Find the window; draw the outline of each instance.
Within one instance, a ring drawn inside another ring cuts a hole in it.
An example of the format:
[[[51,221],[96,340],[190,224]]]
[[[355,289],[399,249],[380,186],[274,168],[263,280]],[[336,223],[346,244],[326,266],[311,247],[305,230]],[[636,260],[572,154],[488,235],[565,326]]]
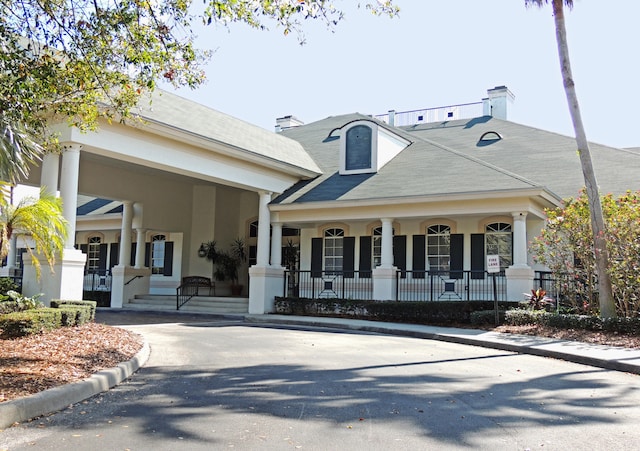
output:
[[[439,224],[430,226],[427,229],[427,257],[430,271],[450,271],[451,240],[451,230],[449,226]]]
[[[485,229],[485,243],[486,255],[498,255],[500,259],[500,268],[503,270],[512,265],[512,229],[511,225],[507,223],[499,222],[488,224]]]
[[[166,235],[152,235],[151,258],[151,266],[152,274],[164,274],[164,268],[166,244]]]
[[[100,268],[100,253],[101,237],[90,237],[88,241],[87,254],[87,270],[90,272],[97,272]]]
[[[346,131],[346,148],[345,169],[348,171],[356,170],[371,169],[372,165],[372,129],[365,125],[357,125]]]
[[[333,228],[331,229],[327,229],[324,234],[324,271],[329,272],[338,272],[343,270],[343,251],[344,229]]]
[[[372,270],[381,265],[382,240],[382,227],[377,227],[373,229],[372,246]]]

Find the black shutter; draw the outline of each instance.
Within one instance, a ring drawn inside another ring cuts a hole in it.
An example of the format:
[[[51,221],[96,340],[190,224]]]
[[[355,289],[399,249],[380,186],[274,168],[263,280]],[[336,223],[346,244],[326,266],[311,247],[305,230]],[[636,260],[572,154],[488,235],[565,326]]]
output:
[[[137,244],[136,242],[132,242],[131,245],[130,265],[131,266],[135,266],[135,258],[136,254]]]
[[[450,234],[450,278],[455,279],[463,279],[463,267],[464,255],[463,251],[464,235],[462,234]]]
[[[402,271],[401,277],[406,279],[406,236],[393,236],[393,248],[394,266],[395,266]]]
[[[359,241],[360,245],[359,266],[359,276],[362,278],[371,278],[372,258],[372,240],[371,236],[361,236]]]
[[[174,242],[165,242],[164,268],[163,273],[164,276],[172,276],[173,260],[173,256]]]
[[[88,268],[89,261],[88,260],[88,244],[81,244],[80,243],[79,248],[83,254],[85,254],[87,257],[85,261],[85,267],[84,269],[85,273],[87,272]],[[77,243],[75,246],[76,250],[78,247]]]
[[[110,246],[110,250],[109,267],[110,269],[117,265],[118,264],[119,250],[119,243],[111,243]]]
[[[145,267],[151,267],[151,243],[147,242],[146,244],[145,242],[145,254],[144,263]]]
[[[426,263],[426,239],[425,235],[413,235],[413,244],[412,267],[413,272],[411,276],[415,279],[425,279]]]
[[[346,278],[354,278],[355,252],[355,237],[343,237],[343,276]]]
[[[485,270],[485,247],[484,234],[471,234],[471,279],[483,279]]]
[[[98,269],[100,273],[100,274],[104,275],[106,271],[107,267],[108,244],[104,243],[102,243],[99,247],[99,256]]]
[[[312,238],[311,259],[311,277],[315,278],[322,277],[323,243],[323,238]]]

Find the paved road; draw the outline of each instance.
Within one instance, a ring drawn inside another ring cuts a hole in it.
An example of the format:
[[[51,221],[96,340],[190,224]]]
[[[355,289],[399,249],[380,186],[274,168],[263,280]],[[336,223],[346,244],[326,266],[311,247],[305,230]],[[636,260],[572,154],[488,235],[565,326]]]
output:
[[[329,330],[245,324],[239,321],[209,318],[209,322],[170,323],[167,317],[155,324],[125,326],[143,334],[152,346],[148,363],[123,385],[56,414],[0,432],[0,450],[177,450],[243,449],[273,450],[296,449],[318,450],[463,449],[510,450],[628,450],[640,448],[640,377],[546,358],[428,340]]]

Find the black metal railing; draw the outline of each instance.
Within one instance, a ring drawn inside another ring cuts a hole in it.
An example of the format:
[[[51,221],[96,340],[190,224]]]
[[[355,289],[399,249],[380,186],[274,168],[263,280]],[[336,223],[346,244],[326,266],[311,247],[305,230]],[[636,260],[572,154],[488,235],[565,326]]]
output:
[[[494,300],[493,276],[484,271],[398,271],[396,283],[396,300],[401,301],[475,300]],[[372,271],[317,271],[301,270],[301,271],[285,271],[284,290],[285,297],[295,297],[315,299],[330,298],[361,300],[373,300],[373,284]],[[495,275],[496,294],[499,301],[505,301],[507,297],[506,290],[506,278],[503,271]]]
[[[109,270],[93,270],[85,272],[84,276],[83,285],[83,291],[94,292],[111,292],[112,286],[112,276]]]
[[[536,271],[534,281],[535,288],[541,288],[546,291],[546,295],[555,300],[558,308],[563,307],[575,307],[582,308],[585,303],[597,303],[598,299],[598,287],[597,280],[586,281],[575,274],[563,273],[555,273],[548,271]]]
[[[496,295],[498,301],[507,301],[507,285],[504,271],[494,274],[490,274],[485,271],[468,271],[397,271],[397,291],[396,300],[405,301],[473,300],[495,300]],[[495,294],[494,291],[494,276],[495,278]]]
[[[284,288],[284,293],[286,297],[298,297],[315,299],[326,298],[335,298],[359,300],[368,300],[373,298],[373,282],[371,271],[311,271],[307,270],[291,271],[287,270],[285,273]]]

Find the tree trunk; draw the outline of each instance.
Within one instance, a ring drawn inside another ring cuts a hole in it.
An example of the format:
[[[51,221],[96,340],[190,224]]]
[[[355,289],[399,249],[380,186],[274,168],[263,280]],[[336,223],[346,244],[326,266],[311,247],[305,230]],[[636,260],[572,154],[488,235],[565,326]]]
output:
[[[583,173],[589,206],[593,236],[599,297],[600,314],[602,318],[609,318],[616,317],[615,303],[613,298],[611,280],[607,270],[609,258],[606,242],[605,225],[599,192],[588,143],[583,125],[570,63],[563,8],[565,0],[553,0],[553,6],[558,50],[564,87],[576,137],[577,146]]]

